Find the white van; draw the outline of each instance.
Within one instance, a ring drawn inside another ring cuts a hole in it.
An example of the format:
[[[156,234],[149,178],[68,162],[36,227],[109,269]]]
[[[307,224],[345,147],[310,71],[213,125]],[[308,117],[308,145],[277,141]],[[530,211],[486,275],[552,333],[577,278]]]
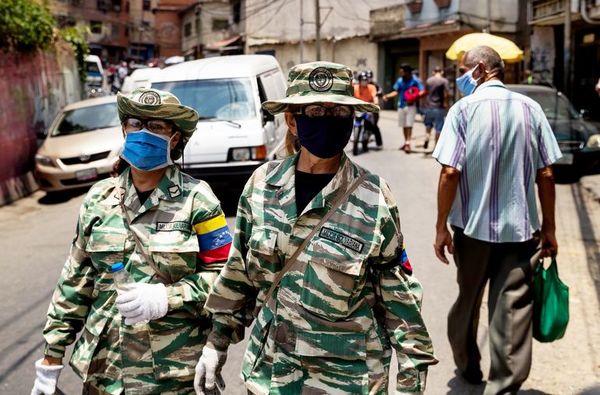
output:
[[[198,111],[200,118],[197,129],[185,149],[181,163],[185,171],[196,177],[215,181],[230,182],[236,178],[246,180],[255,169],[265,162],[274,158],[283,152],[287,127],[282,113],[274,117],[260,108],[263,101],[284,98],[286,90],[286,80],[276,59],[268,55],[237,55],[231,56],[215,57],[191,61],[168,67],[153,77],[151,87],[171,92],[179,98],[183,104],[193,107]]]
[[[162,69],[155,67],[150,67],[146,68],[142,68],[134,70],[133,72],[124,79],[123,84],[120,90],[121,94],[129,94],[138,88],[149,88],[151,85],[151,79],[160,73]]]
[[[85,65],[86,77],[85,81],[87,89],[96,88],[104,89],[106,84],[106,78],[101,61],[99,57],[95,55],[87,55],[84,59]]]

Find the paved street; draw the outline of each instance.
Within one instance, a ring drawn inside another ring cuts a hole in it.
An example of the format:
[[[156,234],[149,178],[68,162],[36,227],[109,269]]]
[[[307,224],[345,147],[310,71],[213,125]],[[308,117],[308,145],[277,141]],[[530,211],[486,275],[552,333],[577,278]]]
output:
[[[42,348],[41,332],[49,299],[66,256],[75,227],[77,214],[83,195],[72,195],[62,201],[48,199],[42,191],[0,209],[0,268],[3,272],[0,292],[0,394],[28,394],[34,377],[33,362],[41,356]],[[571,310],[570,326],[564,339],[552,344],[535,343],[532,373],[523,389],[522,394],[600,394],[600,203],[593,201],[578,184],[557,186],[557,217],[560,273],[563,280],[570,286]],[[406,154],[397,150],[402,141],[393,112],[385,112],[381,119],[385,150],[358,156],[356,161],[387,180],[398,201],[406,245],[416,276],[424,285],[424,313],[440,364],[430,370],[427,394],[480,394],[483,387],[468,387],[455,376],[452,358],[446,336],[446,315],[456,295],[455,270],[453,266],[446,267],[435,259],[432,248],[436,207],[436,187],[439,167],[435,161],[422,153]],[[244,343],[232,347],[226,368],[227,394],[246,394],[238,375]],[[80,393],[81,385],[70,369],[66,367],[59,381],[61,389],[68,394]],[[484,373],[489,359],[487,353],[487,327],[484,322],[480,325],[479,342],[483,352]],[[416,127],[416,147],[422,142],[423,126],[419,123]],[[486,311],[482,311],[481,318],[487,317]]]

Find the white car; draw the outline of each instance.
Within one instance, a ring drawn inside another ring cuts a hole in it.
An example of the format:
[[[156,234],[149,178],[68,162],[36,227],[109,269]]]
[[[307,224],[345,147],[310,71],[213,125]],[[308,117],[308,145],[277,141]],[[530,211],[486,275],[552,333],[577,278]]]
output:
[[[198,111],[200,118],[197,129],[185,149],[181,163],[185,171],[198,178],[210,179],[214,182],[230,182],[234,179],[245,181],[258,166],[282,153],[284,149],[287,127],[282,113],[274,117],[260,108],[263,101],[284,98],[286,93],[286,80],[276,59],[267,55],[236,55],[210,58],[186,62],[165,68],[152,78],[152,88],[168,91],[177,96],[183,104],[193,107]]]
[[[59,191],[91,185],[100,179],[109,177],[111,171],[117,159],[124,140],[121,126],[118,116],[116,102],[116,96],[107,96],[78,102],[66,106],[57,116],[50,127],[47,136],[38,150],[36,155],[35,176],[41,189],[50,192]]]

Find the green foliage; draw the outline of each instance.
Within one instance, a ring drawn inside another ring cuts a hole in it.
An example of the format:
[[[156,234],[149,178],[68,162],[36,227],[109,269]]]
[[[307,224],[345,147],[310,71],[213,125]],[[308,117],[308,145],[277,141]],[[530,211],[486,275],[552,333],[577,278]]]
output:
[[[85,38],[86,28],[82,27],[68,27],[61,29],[60,34],[63,40],[64,40],[72,46],[75,53],[80,79],[82,83],[84,82],[86,77],[85,62],[85,56],[90,52]]]
[[[44,49],[53,43],[53,29],[55,25],[55,20],[46,5],[40,4],[33,0],[0,0],[0,48],[7,50],[16,50],[22,52],[27,52],[39,49]]]

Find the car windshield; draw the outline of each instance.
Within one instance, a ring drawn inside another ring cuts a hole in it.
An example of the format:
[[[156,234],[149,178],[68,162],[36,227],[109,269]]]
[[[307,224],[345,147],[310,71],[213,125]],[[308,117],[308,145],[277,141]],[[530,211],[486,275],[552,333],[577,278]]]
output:
[[[100,73],[99,67],[97,63],[93,62],[85,62],[86,67],[86,71],[89,73]]]
[[[569,102],[564,96],[553,93],[549,93],[548,91],[538,92],[526,91],[522,91],[523,94],[531,98],[540,104],[547,118],[553,120],[568,120],[572,118],[576,118],[577,114]]]
[[[200,80],[153,83],[152,88],[168,91],[174,94],[182,103],[195,109],[199,114],[201,119],[208,119],[230,121],[251,119],[256,116],[255,104],[252,92],[252,86],[249,79],[216,79],[212,80]]]
[[[120,125],[116,105],[116,103],[108,103],[75,109],[64,112],[58,125],[52,132],[52,137],[76,134],[84,132],[118,126]]]

